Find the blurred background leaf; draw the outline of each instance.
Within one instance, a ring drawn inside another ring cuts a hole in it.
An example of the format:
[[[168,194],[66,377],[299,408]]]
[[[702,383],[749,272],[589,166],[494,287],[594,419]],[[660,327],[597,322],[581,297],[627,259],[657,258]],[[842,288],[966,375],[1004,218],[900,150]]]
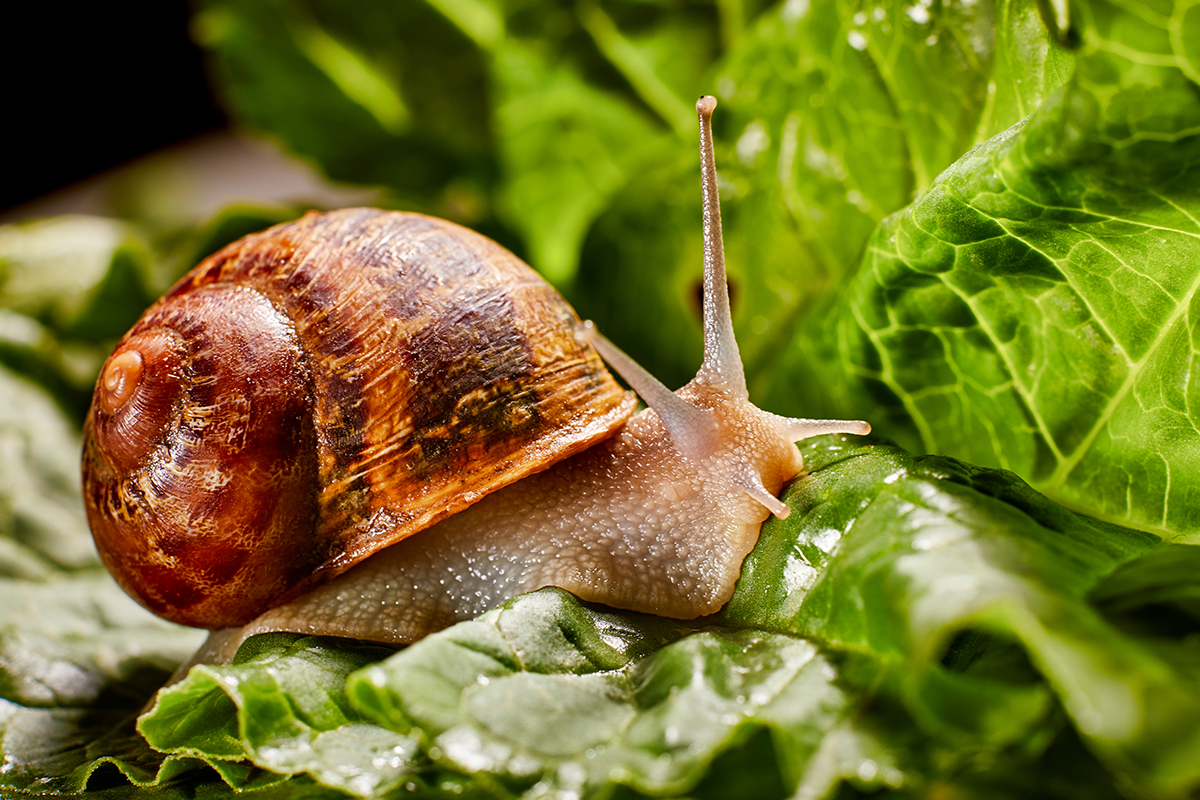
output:
[[[784,405],[811,370],[806,348],[793,343],[802,320],[819,316],[820,302],[854,272],[867,237],[882,218],[906,205],[964,150],[1018,120],[1067,78],[1071,58],[1052,41],[1031,0],[951,4],[756,2],[699,3],[434,0],[396,5],[375,0],[250,3],[240,0],[201,2],[193,30],[211,56],[220,92],[237,123],[276,139],[335,179],[386,187],[391,204],[447,216],[491,235],[524,257],[562,288],[583,315],[597,318],[608,334],[672,386],[690,379],[699,357],[698,288],[701,244],[693,98],[711,92],[724,102],[716,120],[737,328],[754,389],[770,405]],[[803,414],[828,402],[815,395]]]

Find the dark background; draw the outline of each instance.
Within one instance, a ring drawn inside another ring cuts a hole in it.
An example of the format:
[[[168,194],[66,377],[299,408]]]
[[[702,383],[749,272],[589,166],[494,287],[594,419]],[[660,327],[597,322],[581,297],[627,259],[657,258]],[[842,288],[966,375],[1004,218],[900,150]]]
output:
[[[105,3],[55,3],[42,0],[27,0],[7,6],[2,24],[5,34],[0,53],[0,83],[3,100],[0,128],[7,166],[0,181],[0,210],[10,208],[172,143],[224,125],[225,120],[206,84],[202,55],[188,37],[189,6],[180,0],[136,4],[131,8]]]

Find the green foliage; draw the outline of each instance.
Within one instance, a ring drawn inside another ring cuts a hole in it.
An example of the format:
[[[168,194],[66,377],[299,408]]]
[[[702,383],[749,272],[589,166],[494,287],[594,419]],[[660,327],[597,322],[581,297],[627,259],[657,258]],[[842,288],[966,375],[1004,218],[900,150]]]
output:
[[[393,204],[455,218],[524,254],[621,345],[673,386],[688,379],[698,363],[699,197],[692,99],[717,94],[718,161],[739,340],[756,399],[785,414],[866,418],[894,441],[820,438],[802,447],[809,470],[786,494],[792,517],[767,523],[730,604],[717,617],[685,623],[589,606],[556,589],[533,593],[397,653],[374,645],[286,635],[251,638],[230,667],[199,667],[157,696],[153,692],[198,644],[198,634],[157,621],[126,598],[98,565],[79,506],[76,433],[96,370],[113,341],[176,274],[231,239],[284,218],[286,210],[233,208],[203,229],[170,236],[135,223],[64,217],[0,230],[0,794],[306,797],[785,797],[1176,798],[1200,793],[1200,538],[1200,435],[1194,303],[1200,302],[1200,12],[1190,2],[866,1],[424,0],[419,3],[207,0],[196,9],[194,35],[211,54],[219,91],[242,124],[272,136],[337,179],[385,187]]]
[[[1200,198],[1196,178],[1200,165],[1200,104],[1185,53],[1177,51],[1173,34],[1200,34],[1194,15],[1146,9],[1139,19],[1117,23],[1118,6],[1080,6],[1074,79],[1026,120],[964,155],[913,204],[878,227],[868,244],[866,257],[837,314],[837,349],[846,368],[835,377],[849,397],[875,396],[874,417],[909,446],[1013,469],[1055,498],[1099,516],[1158,531],[1168,537],[1195,536],[1200,529],[1194,495],[1200,434],[1194,421],[1194,317],[1200,262]]]
[[[915,458],[887,443],[852,443],[826,436],[804,446],[812,471],[785,496],[794,515],[767,524],[728,608],[716,618],[688,623],[589,606],[556,589],[533,593],[396,653],[374,646],[278,633],[249,640],[230,667],[195,666],[184,680],[162,691],[136,727],[93,728],[97,719],[63,714],[131,682],[128,675],[56,685],[54,696],[2,686],[14,707],[3,741],[12,769],[4,779],[10,788],[35,786],[27,771],[42,770],[42,788],[70,791],[101,785],[102,768],[115,768],[136,784],[164,790],[219,780],[232,791],[289,783],[370,798],[413,787],[435,796],[449,785],[483,797],[604,796],[618,785],[637,796],[703,795],[729,763],[755,777],[755,796],[829,796],[846,782],[860,789],[1017,795],[1035,788],[1049,796],[1072,796],[1059,782],[1069,770],[1090,774],[1080,797],[1121,789],[1139,796],[1171,797],[1200,786],[1200,674],[1196,669],[1194,548],[1162,544],[1151,535],[1079,517],[1034,492],[1013,475],[930,456]],[[52,640],[74,604],[46,595],[40,628]],[[39,732],[67,749],[53,760],[41,755],[19,735],[40,714]],[[7,648],[27,658],[50,651],[46,642],[9,635]],[[147,642],[131,628],[113,631],[113,641],[140,650]],[[1160,607],[1174,603],[1188,621],[1164,630]],[[93,605],[117,590],[76,580]],[[75,646],[79,663],[99,646],[92,640]],[[89,749],[69,743],[102,733],[106,738]]]

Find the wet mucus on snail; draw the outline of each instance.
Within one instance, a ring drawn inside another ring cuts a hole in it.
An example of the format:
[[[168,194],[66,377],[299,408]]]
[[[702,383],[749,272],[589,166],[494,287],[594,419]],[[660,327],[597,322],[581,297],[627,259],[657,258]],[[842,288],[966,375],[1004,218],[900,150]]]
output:
[[[578,318],[557,293],[513,254],[470,230],[427,216],[362,208],[312,214],[237,241],[202,262],[143,315],[103,366],[86,426],[82,468],[86,510],[102,560],[129,595],[163,618],[213,631],[200,659],[225,660],[245,637],[259,632],[290,631],[402,643],[470,618],[522,592],[552,585],[609,606],[687,620],[715,612],[726,603],[765,518],[789,514],[776,495],[804,466],[795,442],[820,433],[866,434],[868,423],[784,418],[750,404],[729,311],[710,120],[715,98],[699,99],[704,228],[704,358],[695,379],[673,393]],[[610,377],[601,355],[649,406],[633,417],[637,399]]]

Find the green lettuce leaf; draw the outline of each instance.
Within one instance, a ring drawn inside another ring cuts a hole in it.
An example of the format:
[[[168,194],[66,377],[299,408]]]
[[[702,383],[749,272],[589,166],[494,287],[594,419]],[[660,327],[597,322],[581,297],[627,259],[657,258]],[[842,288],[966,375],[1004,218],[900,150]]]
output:
[[[939,173],[973,145],[1003,131],[1041,103],[1070,74],[1072,56],[1052,41],[1033,2],[1016,1],[968,4],[784,3],[758,21],[756,32],[725,58],[717,84],[727,118],[721,124],[735,147],[718,163],[738,192],[728,211],[731,260],[743,273],[744,300],[740,340],[750,372],[769,403],[783,407],[797,402],[790,386],[809,379],[812,345],[791,341],[804,319],[827,320],[826,295],[838,292],[859,267],[865,243],[880,221],[928,190]],[[803,331],[819,340],[829,326],[819,321],[814,331]],[[807,415],[820,397],[805,400]]]
[[[1103,616],[1087,597],[1099,581],[1119,566],[1160,546],[1153,536],[1075,516],[1006,473],[980,469],[940,457],[914,457],[891,447],[840,454],[818,453],[811,476],[794,487],[789,504],[806,515],[800,536],[757,548],[745,564],[739,590],[723,617],[744,626],[788,629],[844,647],[882,653],[905,664],[910,701],[923,720],[957,736],[1011,737],[1022,731],[1003,727],[1039,710],[1040,699],[1022,687],[1015,696],[1007,688],[960,682],[953,688],[965,698],[980,693],[970,705],[947,705],[940,677],[927,674],[959,632],[976,629],[1020,645],[1088,743],[1124,778],[1167,791],[1192,785],[1200,776],[1200,730],[1186,720],[1200,711],[1200,674],[1162,657],[1151,644],[1133,639]],[[995,707],[1006,698],[1016,705]]]
[[[418,208],[467,207],[494,180],[488,158],[491,146],[483,59],[469,39],[426,3],[391,4],[360,0],[351,6],[336,2],[292,3],[250,3],[223,0],[203,4],[192,22],[195,39],[214,52],[218,88],[230,109],[247,125],[278,137],[298,154],[317,163],[335,180],[394,188]]]
[[[230,667],[193,667],[186,681],[161,691],[152,710],[138,724],[149,746],[167,755],[196,757],[215,769],[233,788],[243,788],[246,779],[263,779],[245,767],[246,760],[275,775],[308,775],[322,785],[361,797],[383,794],[417,777],[423,762],[413,738],[368,724],[346,703],[344,685],[348,674],[390,651],[378,647],[336,647],[289,635],[266,635],[248,642]]]
[[[50,396],[30,380],[0,365],[0,576],[21,579],[43,579],[99,564],[87,532],[78,487],[78,435],[73,425]]]
[[[886,220],[872,236],[859,274],[847,291],[830,332],[818,334],[846,368],[827,373],[850,397],[875,401],[866,415],[914,449],[952,454],[978,464],[1011,468],[1054,498],[1095,515],[1176,537],[1197,537],[1200,509],[1194,499],[1200,441],[1192,376],[1196,363],[1192,316],[1200,282],[1200,97],[1189,43],[1200,37],[1200,16],[1189,4],[1129,7],[1101,2],[1074,5],[1075,70],[1070,82],[1025,121],[964,155],[907,210]]]
[[[128,598],[101,567],[88,533],[78,489],[78,436],[59,406],[44,389],[0,366],[0,754],[0,789],[66,793],[82,786],[94,771],[114,758],[131,781],[154,782],[170,777],[175,768],[159,772],[160,759],[132,729],[132,718],[180,662],[202,642],[199,632],[162,622]]]
[[[767,523],[728,607],[717,618],[682,622],[588,605],[554,588],[527,595],[393,654],[376,646],[282,634],[251,638],[230,667],[195,667],[184,680],[162,691],[138,724],[144,750],[74,763],[66,775],[81,789],[111,764],[136,782],[160,788],[219,779],[230,790],[287,784],[369,798],[401,790],[435,796],[454,790],[484,796],[607,796],[619,786],[636,796],[720,796],[726,768],[751,776],[740,797],[833,796],[843,786],[920,794],[938,790],[1011,796],[1035,790],[1054,796],[1106,796],[1115,790],[1141,797],[1174,797],[1200,788],[1200,661],[1195,656],[1196,617],[1167,631],[1137,622],[1164,603],[1195,611],[1194,547],[1162,544],[1152,535],[1077,516],[1036,493],[1011,473],[973,468],[945,457],[914,457],[887,443],[823,437],[803,447],[811,471],[786,494],[792,517]],[[1068,790],[1063,776],[1087,775]]]

